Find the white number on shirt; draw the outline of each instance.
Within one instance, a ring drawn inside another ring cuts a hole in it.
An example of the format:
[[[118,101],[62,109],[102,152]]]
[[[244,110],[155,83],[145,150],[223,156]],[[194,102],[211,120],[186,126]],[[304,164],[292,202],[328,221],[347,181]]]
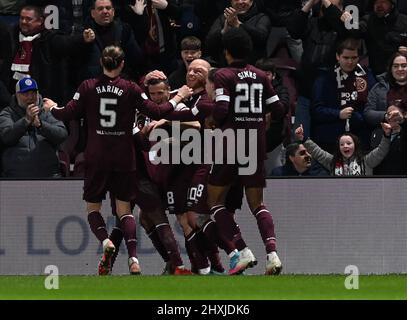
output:
[[[105,117],[107,117],[107,119],[104,118],[100,119],[100,125],[103,127],[107,128],[111,128],[115,126],[116,122],[116,111],[107,109],[107,106],[110,105],[116,106],[117,104],[117,99],[113,99],[101,98],[100,101],[100,114]]]
[[[239,95],[236,95],[235,100],[235,113],[262,113],[262,107],[263,83],[254,83],[250,85],[246,83],[239,83],[236,85],[235,92]],[[248,106],[246,102],[250,102]]]

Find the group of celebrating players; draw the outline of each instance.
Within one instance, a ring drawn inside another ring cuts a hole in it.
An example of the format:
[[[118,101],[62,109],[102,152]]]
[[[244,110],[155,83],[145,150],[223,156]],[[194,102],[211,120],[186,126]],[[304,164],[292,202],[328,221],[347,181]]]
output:
[[[110,274],[123,238],[127,248],[130,274],[140,274],[141,270],[136,251],[136,222],[132,212],[136,204],[140,209],[139,220],[158,252],[166,263],[166,273],[177,275],[200,274],[227,274],[220,260],[218,247],[224,250],[230,259],[229,275],[241,274],[248,268],[257,265],[257,260],[246,244],[234,217],[235,210],[240,208],[244,192],[250,209],[255,218],[267,253],[265,274],[271,275],[281,273],[282,264],[276,252],[276,239],[272,216],[262,201],[265,184],[264,160],[266,155],[265,146],[266,114],[271,113],[272,120],[278,120],[284,116],[284,109],[264,72],[248,64],[246,60],[252,49],[251,39],[242,28],[233,28],[222,36],[228,68],[212,69],[207,61],[200,59],[192,61],[187,70],[186,85],[180,88],[172,96],[166,77],[162,72],[154,71],[146,75],[144,83],[146,94],[137,84],[119,77],[126,61],[122,49],[116,45],[104,48],[101,59],[103,74],[97,78],[83,81],[73,98],[64,108],[60,108],[51,99],[44,99],[44,109],[52,113],[55,118],[66,121],[85,117],[87,124],[87,146],[85,150],[85,170],[83,199],[87,202],[88,221],[92,231],[103,246],[103,252],[98,271],[100,275]],[[202,136],[207,129],[221,134],[227,130],[246,132],[232,143],[224,139],[216,140],[210,147],[223,160],[208,164],[203,160],[206,146],[202,144],[201,160],[190,164],[183,162],[180,155],[174,156],[175,145],[182,142],[177,140],[176,128],[192,130]],[[168,143],[171,157],[169,163],[154,164],[151,135],[158,128],[167,130],[170,138],[158,143]],[[165,211],[175,215],[184,233],[185,245],[191,264],[191,269],[186,269]],[[256,153],[247,155],[255,162],[255,172],[242,173],[246,164],[228,161],[231,154],[236,154],[242,146],[246,153],[254,142]],[[112,206],[117,222],[110,235],[100,211],[108,190],[113,201]],[[141,126],[137,120],[135,127],[136,111],[147,118]]]

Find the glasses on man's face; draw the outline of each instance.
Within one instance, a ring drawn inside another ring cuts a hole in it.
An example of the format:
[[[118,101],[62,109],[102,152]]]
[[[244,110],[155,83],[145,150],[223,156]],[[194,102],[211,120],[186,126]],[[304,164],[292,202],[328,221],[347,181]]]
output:
[[[405,69],[407,68],[407,63],[402,63],[404,64],[392,64],[392,68],[395,69],[400,69],[398,68]]]

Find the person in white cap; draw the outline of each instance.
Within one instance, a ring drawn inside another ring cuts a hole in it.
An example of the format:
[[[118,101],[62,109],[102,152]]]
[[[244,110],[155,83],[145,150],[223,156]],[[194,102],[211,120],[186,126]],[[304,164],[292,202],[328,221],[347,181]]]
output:
[[[12,97],[9,106],[3,109],[0,113],[0,142],[4,147],[1,156],[1,177],[35,178],[60,177],[59,162],[57,155],[58,146],[67,138],[68,134],[63,122],[57,120],[49,113],[42,112],[42,99],[38,91],[38,86],[35,80],[29,77],[24,77],[16,83],[16,93]]]

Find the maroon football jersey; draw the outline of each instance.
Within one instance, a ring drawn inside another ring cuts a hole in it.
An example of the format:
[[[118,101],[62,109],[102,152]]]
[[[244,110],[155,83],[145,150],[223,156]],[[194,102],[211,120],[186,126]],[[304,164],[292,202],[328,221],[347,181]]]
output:
[[[209,98],[205,91],[192,95],[190,98],[183,102],[178,104],[175,110],[165,116],[165,119],[175,121],[173,120],[186,121],[199,121],[203,129],[205,122],[205,118],[211,115],[213,111],[215,105],[213,101]]]
[[[97,78],[86,80],[80,85],[72,100],[63,108],[53,108],[51,112],[58,119],[65,121],[81,118],[86,118],[88,128],[87,145],[85,152],[85,159],[86,165],[90,165],[99,170],[112,171],[130,171],[135,170],[135,153],[132,132],[136,108],[141,112],[155,119],[161,118],[167,113],[173,110],[173,104],[167,103],[159,106],[148,99],[137,84],[119,77],[112,78],[102,75]]]
[[[280,101],[264,71],[260,70],[249,64],[235,63],[228,67],[220,69],[216,72],[214,81],[216,96],[216,103],[213,114],[214,119],[218,122],[221,129],[243,129],[247,130],[245,139],[247,148],[252,141],[248,140],[249,129],[254,129],[257,133],[257,137],[258,159],[264,159],[266,153],[265,146],[265,114],[271,111],[272,119],[277,120],[281,119],[284,114],[284,108]]]

